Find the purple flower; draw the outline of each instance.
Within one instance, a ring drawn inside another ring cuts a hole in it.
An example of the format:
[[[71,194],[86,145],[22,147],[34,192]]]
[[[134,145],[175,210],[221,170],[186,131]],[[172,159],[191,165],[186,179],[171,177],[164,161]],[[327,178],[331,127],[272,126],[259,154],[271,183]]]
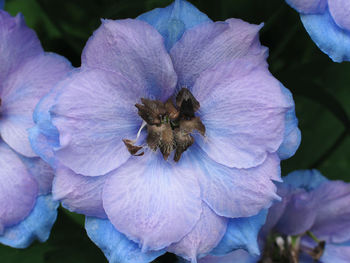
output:
[[[0,136],[0,243],[15,247],[22,248],[27,246],[35,239],[45,241],[48,237],[52,226],[56,218],[58,202],[52,200],[50,193],[53,176],[53,170],[35,154],[31,148],[28,138],[27,129],[34,126],[32,115],[35,107],[39,100],[69,71],[70,65],[65,59],[57,55],[44,52],[37,37],[33,31],[26,26],[22,16],[12,17],[4,11],[0,10]]]
[[[350,2],[347,0],[285,0],[288,4],[299,12],[304,26],[317,46],[335,62],[350,61]]]
[[[298,258],[302,262],[341,263],[349,262],[350,255],[350,209],[349,205],[350,199],[350,184],[339,181],[329,181],[316,170],[303,170],[293,172],[286,177],[284,183],[279,185],[278,192],[282,198],[282,202],[278,202],[269,209],[266,223],[261,230],[259,234],[260,245],[263,252],[262,258],[250,255],[245,251],[234,252],[224,257],[207,257],[199,262],[201,263],[220,262],[232,262],[233,258],[240,262],[257,262],[262,259],[271,258],[272,254],[280,257],[274,259],[279,262],[286,262],[295,254],[294,258]]]
[[[241,235],[251,229],[252,236],[265,220],[265,211],[277,197],[274,182],[280,180],[280,159],[292,156],[300,144],[300,132],[297,126],[292,95],[269,73],[266,61],[267,49],[259,44],[258,35],[261,25],[252,25],[237,19],[230,19],[224,22],[214,22],[186,1],[179,0],[164,9],[156,9],[135,19],[117,20],[104,20],[87,43],[82,56],[82,66],[51,91],[39,104],[34,114],[36,125],[30,132],[32,146],[38,154],[57,169],[52,192],[68,209],[87,215],[86,228],[89,236],[104,252],[110,262],[148,262],[168,250],[194,262],[217,246],[217,253],[225,253],[240,246],[257,253],[256,237],[229,242],[229,235]]]

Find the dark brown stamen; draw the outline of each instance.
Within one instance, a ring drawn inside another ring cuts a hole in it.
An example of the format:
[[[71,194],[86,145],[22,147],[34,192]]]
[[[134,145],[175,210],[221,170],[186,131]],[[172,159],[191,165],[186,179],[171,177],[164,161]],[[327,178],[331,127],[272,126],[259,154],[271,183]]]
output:
[[[144,152],[138,153],[136,153],[144,147],[139,146],[135,146],[132,141],[127,139],[123,139],[123,141],[131,155],[136,156],[141,156],[145,153]]]
[[[182,153],[186,151],[194,142],[194,139],[191,134],[196,129],[201,135],[205,136],[205,127],[201,121],[200,118],[195,116],[195,112],[199,109],[200,105],[188,89],[182,88],[176,98],[176,107],[171,99],[169,99],[164,103],[160,101],[141,98],[142,104],[136,104],[139,116],[147,123],[147,129],[148,133],[147,140],[147,144],[153,151],[157,151],[158,147],[166,161],[173,150],[175,150],[174,159],[176,162],[180,160]],[[142,148],[130,144],[131,140],[124,140],[124,142],[128,148],[129,152],[134,155]]]

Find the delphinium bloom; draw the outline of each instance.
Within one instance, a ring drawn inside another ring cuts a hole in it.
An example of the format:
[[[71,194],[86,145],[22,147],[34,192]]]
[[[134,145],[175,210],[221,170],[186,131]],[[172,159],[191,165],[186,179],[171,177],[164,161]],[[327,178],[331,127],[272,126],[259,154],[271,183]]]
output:
[[[53,170],[32,151],[29,141],[27,129],[35,126],[32,117],[34,109],[40,98],[50,90],[70,69],[70,64],[63,58],[57,55],[44,52],[35,33],[26,26],[22,16],[11,17],[7,12],[0,10],[0,243],[18,248],[26,247],[35,239],[45,241],[48,237],[52,226],[56,219],[58,202],[53,200],[51,194],[51,187],[53,176]]]
[[[52,191],[67,209],[87,215],[86,226],[88,235],[104,252],[110,262],[149,262],[168,250],[194,262],[214,249],[216,254],[223,254],[240,247],[259,254],[256,239],[258,230],[265,220],[267,208],[278,198],[274,181],[280,181],[280,161],[294,154],[300,143],[300,136],[291,93],[269,73],[266,61],[267,49],[259,44],[258,33],[262,25],[253,25],[238,19],[229,19],[223,22],[214,22],[186,1],[180,0],[165,8],[153,10],[134,19],[118,20],[102,20],[102,24],[88,41],[82,55],[82,65],[44,98],[38,105],[34,114],[36,125],[30,132],[31,145],[39,155],[57,169]]]
[[[288,4],[300,13],[300,16],[304,26],[311,37],[318,47],[331,58],[334,62],[350,61],[350,1],[346,0],[285,0]]]
[[[261,257],[257,257],[251,256],[243,250],[232,253],[224,257],[208,257],[201,260],[200,263],[208,263],[213,262],[217,263],[234,262],[250,263],[261,262],[298,262],[345,263],[349,262],[350,256],[350,233],[349,229],[350,225],[350,184],[339,181],[329,181],[316,170],[302,170],[293,172],[284,179],[284,183],[279,185],[278,192],[282,198],[282,202],[278,202],[270,208],[265,225],[262,228],[259,234],[259,240],[261,248],[263,252]]]

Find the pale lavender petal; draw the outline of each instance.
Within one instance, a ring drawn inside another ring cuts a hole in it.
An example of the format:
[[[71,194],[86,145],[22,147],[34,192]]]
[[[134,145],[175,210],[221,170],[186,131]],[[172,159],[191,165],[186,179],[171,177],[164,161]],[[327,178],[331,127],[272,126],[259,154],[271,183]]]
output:
[[[15,150],[25,156],[30,157],[38,156],[33,151],[29,142],[27,129],[33,127],[34,124],[32,116],[36,105],[43,96],[50,91],[59,80],[67,74],[71,67],[68,61],[59,55],[47,53],[36,57],[22,64],[16,71],[9,75],[3,85],[1,97],[2,101],[1,109],[2,115],[0,122],[0,132],[3,140]]]
[[[166,162],[158,150],[158,152],[146,152],[144,156],[140,157],[131,157],[129,161],[112,173],[106,182],[103,192],[103,201],[104,207],[109,219],[115,227],[129,238],[135,242],[140,243],[144,251],[149,250],[158,250],[180,240],[191,231],[198,221],[202,210],[201,205],[200,191],[197,179],[196,172],[190,163],[181,161],[180,163]]]
[[[197,135],[196,140],[206,153],[215,161],[230,167],[239,168],[247,168],[254,167],[264,162],[269,153],[273,153],[277,151],[284,138],[285,116],[291,105],[285,99],[280,87],[280,83],[273,77],[266,67],[257,64],[255,59],[237,59],[202,73],[192,90],[193,94],[200,103],[200,109],[198,114],[206,128],[206,138]]]
[[[117,168],[128,159],[130,155],[122,140],[125,139],[134,139],[142,123],[142,119],[138,116],[136,107],[134,106],[139,100],[142,95],[138,96],[140,87],[135,84],[132,79],[128,80],[116,73],[110,74],[104,71],[95,69],[78,72],[73,75],[70,82],[60,91],[56,99],[56,104],[51,108],[52,122],[57,128],[59,132],[60,147],[56,149],[55,156],[65,166],[69,168],[78,174],[93,176],[99,176],[107,173]]]
[[[4,142],[0,140],[0,218],[0,233],[1,235],[7,226],[15,225],[26,217],[30,212],[34,206],[38,191],[38,187],[36,181],[28,171],[20,159]]]
[[[327,6],[327,0],[286,0],[286,1],[291,7],[295,9],[299,12],[301,13],[308,14],[323,13]]]
[[[350,246],[346,245],[326,244],[325,251],[320,260],[321,260],[322,263],[347,263],[349,262],[350,254]]]
[[[52,186],[52,182],[54,177],[54,172],[52,168],[45,162],[40,158],[38,157],[31,158],[27,158],[22,156],[20,156],[21,159],[26,166],[28,170],[35,179],[36,180],[39,187],[39,195],[45,195],[51,193]]]
[[[78,213],[81,213],[87,216],[92,216],[102,218],[107,218],[103,208],[102,197],[102,192],[104,184],[106,180],[107,176],[91,177],[84,176],[76,174],[69,169],[59,164],[56,171],[55,179],[53,183],[53,187],[52,191],[54,199],[62,201],[63,206],[71,211]]]
[[[287,235],[294,235],[303,234],[305,231],[310,230],[311,226],[314,224],[316,216],[318,203],[313,197],[313,195],[309,193],[302,189],[298,189],[296,190],[292,190],[287,196],[283,197],[283,201],[287,203],[285,207],[284,211],[277,224],[276,227],[280,233],[283,233]]]
[[[280,172],[279,159],[276,155],[269,155],[266,159],[264,163],[254,168],[246,169],[234,169],[217,163],[210,159],[197,145],[194,145],[184,153],[182,159],[187,162],[197,163],[196,175],[199,179],[201,190],[201,194],[204,201],[219,215],[232,218],[237,217],[246,217],[256,215],[262,209],[270,207],[273,201],[280,198],[276,195],[277,188],[270,178],[273,176],[279,176]]]
[[[35,239],[41,242],[45,242],[48,239],[53,225],[56,220],[57,216],[57,210],[59,203],[53,200],[51,195],[40,195],[36,200],[35,206],[27,217],[18,224],[10,227],[6,228],[2,236],[0,233],[0,243],[13,247],[18,248],[23,248],[28,247]]]
[[[258,37],[258,33],[262,25],[256,25],[250,24],[238,19],[230,19],[225,22],[206,23],[195,27],[186,31],[183,36],[173,47],[170,52],[174,65],[175,70],[178,75],[178,86],[183,86],[192,87],[198,77],[202,72],[219,64],[233,59],[247,56],[251,56],[261,63],[265,62],[267,55],[267,49],[261,46]]]
[[[12,72],[31,58],[34,57],[43,52],[43,50],[37,37],[34,31],[26,26],[22,15],[18,14],[16,17],[12,17],[11,15],[4,11],[0,10],[0,61],[7,63],[0,63],[0,83],[4,83],[4,81],[8,76]],[[0,85],[0,98],[2,91],[2,85]]]
[[[341,243],[350,240],[350,184],[339,181],[331,181],[324,183],[313,192],[318,203],[317,215],[314,226],[312,227],[312,231],[318,238],[337,243]]]
[[[346,0],[328,0],[328,2],[329,10],[336,24],[343,29],[348,30],[350,30],[350,1]]]
[[[225,233],[228,220],[226,218],[216,215],[203,201],[202,206],[202,213],[200,218],[198,222],[192,231],[184,237],[181,241],[171,245],[166,250],[181,256],[186,259],[192,261],[190,262],[195,263],[197,259],[202,257],[206,255],[215,247],[216,247],[224,235]]]
[[[146,93],[146,97],[153,96],[159,99],[165,100],[173,94],[177,78],[170,58],[164,46],[163,39],[156,29],[147,23],[139,20],[127,19],[125,20],[102,20],[102,24],[99,29],[95,31],[93,36],[89,40],[83,52],[82,59],[82,66],[101,69],[112,72],[120,72],[127,78],[132,80],[136,85]],[[145,96],[145,94],[136,93],[135,96],[141,95]]]
[[[207,256],[202,259],[199,260],[199,263],[254,263],[258,262],[260,258],[255,256],[255,257],[251,255],[246,251],[242,249],[240,249],[223,256]]]

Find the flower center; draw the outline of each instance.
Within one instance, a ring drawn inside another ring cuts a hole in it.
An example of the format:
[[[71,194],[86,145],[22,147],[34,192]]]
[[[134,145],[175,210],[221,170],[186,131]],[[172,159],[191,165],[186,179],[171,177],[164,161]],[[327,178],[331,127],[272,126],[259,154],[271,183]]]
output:
[[[319,260],[322,256],[324,252],[325,246],[325,241],[320,240],[315,237],[309,230],[304,233],[299,235],[294,236],[290,236],[280,235],[278,233],[274,233],[269,236],[265,245],[262,257],[259,263],[269,262],[298,263],[300,254],[303,253],[309,255],[315,262]],[[303,237],[311,238],[314,244],[310,246],[305,246],[302,241]]]
[[[175,151],[174,159],[177,163],[180,160],[182,153],[186,151],[194,142],[194,138],[191,134],[196,130],[203,136],[205,135],[205,127],[201,121],[200,118],[195,116],[195,112],[200,108],[200,104],[188,89],[182,88],[176,97],[176,102],[175,105],[171,98],[170,98],[164,103],[158,100],[153,100],[142,98],[141,99],[142,104],[136,104],[139,116],[144,120],[147,126],[147,144],[149,148],[155,151],[159,148],[165,160],[168,158],[172,151]],[[144,154],[142,153],[138,153],[143,147],[134,145],[134,141],[124,139],[123,141],[131,154],[139,156]]]

